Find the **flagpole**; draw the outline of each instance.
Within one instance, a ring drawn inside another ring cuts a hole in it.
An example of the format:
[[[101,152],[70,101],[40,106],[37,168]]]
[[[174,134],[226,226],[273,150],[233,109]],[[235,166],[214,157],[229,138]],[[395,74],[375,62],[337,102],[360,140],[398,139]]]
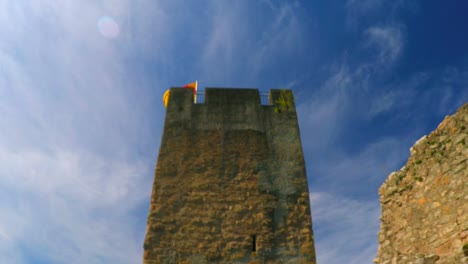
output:
[[[196,79],[195,86],[195,90],[194,103],[196,104],[197,93],[198,91],[197,92],[198,88],[198,82]]]

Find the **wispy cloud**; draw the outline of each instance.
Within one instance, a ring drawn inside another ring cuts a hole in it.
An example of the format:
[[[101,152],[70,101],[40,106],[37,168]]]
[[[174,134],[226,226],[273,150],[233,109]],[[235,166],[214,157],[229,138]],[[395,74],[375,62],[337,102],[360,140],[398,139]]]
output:
[[[53,263],[96,263],[111,261],[117,263],[131,263],[141,257],[141,242],[144,226],[138,227],[134,225],[136,218],[130,213],[136,208],[148,202],[150,190],[144,186],[151,186],[151,160],[147,159],[137,162],[130,162],[124,159],[106,158],[96,153],[83,153],[77,150],[55,149],[47,151],[31,148],[9,150],[5,145],[0,144],[0,159],[3,163],[0,181],[0,190],[8,197],[2,197],[6,203],[0,203],[0,211],[3,216],[0,221],[3,238],[11,245],[16,245],[32,254],[49,260]],[[20,258],[24,253],[17,249],[15,258]],[[7,242],[1,244],[8,246]]]
[[[361,12],[371,12],[380,7],[381,7],[384,2],[383,0],[365,0],[361,1],[355,0],[348,0],[346,3],[346,8],[350,9],[354,9],[361,10]]]
[[[292,2],[283,2],[280,6],[276,6],[270,2],[270,8],[272,9],[273,15],[272,21],[265,27],[257,44],[258,48],[252,56],[251,63],[257,67],[258,67],[257,71],[261,70],[261,68],[272,63],[277,60],[278,57],[293,53],[298,50],[302,50],[304,41],[303,34],[303,29],[299,21],[298,14],[298,10],[300,6],[299,2],[294,1]]]
[[[366,30],[367,38],[367,42],[369,46],[376,48],[377,52],[378,61],[380,64],[380,66],[390,65],[396,61],[401,54],[403,49],[404,40],[402,30],[400,27],[390,26],[385,27],[371,27]]]
[[[205,69],[212,72],[205,74],[207,75],[211,74],[221,76],[216,79],[225,79],[227,74],[231,74],[237,70],[237,65],[234,65],[234,60],[239,56],[248,56],[247,46],[252,45],[248,41],[248,37],[251,32],[249,28],[243,23],[238,23],[244,14],[248,13],[247,6],[239,2],[227,4],[223,2],[218,2],[214,5],[213,18],[211,24],[212,28],[209,36],[207,40],[206,47],[203,52],[202,59],[204,65],[214,65],[211,67],[204,67]]]
[[[367,13],[375,11],[377,9],[383,5],[384,1],[382,0],[360,0],[362,1],[356,0],[348,0],[346,3],[346,7],[348,10],[348,12],[352,12]]]
[[[403,80],[399,83],[395,84],[387,84],[382,86],[380,90],[375,92],[371,101],[370,104],[369,110],[366,115],[366,118],[371,119],[378,117],[381,114],[389,113],[398,109],[409,108],[417,97],[417,92],[419,88],[428,84],[429,77],[427,73],[421,73],[416,73],[407,80]]]
[[[468,101],[468,70],[461,70],[456,67],[447,67],[437,76],[440,80],[435,83],[433,89],[441,96],[435,96],[441,99],[438,105],[439,114],[454,113],[460,106]]]
[[[311,186],[312,215],[316,234],[316,242],[318,262],[331,263],[370,263],[376,254],[379,208],[377,191],[390,172],[399,169],[409,155],[408,149],[416,139],[430,132],[426,126],[430,118],[432,123],[435,116],[428,116],[428,105],[445,113],[453,111],[468,99],[466,77],[466,73],[457,68],[414,73],[406,78],[389,81],[388,75],[397,67],[405,54],[406,33],[405,25],[391,17],[385,23],[369,25],[360,21],[352,26],[352,30],[363,32],[359,56],[348,50],[342,54],[338,54],[336,60],[327,66],[329,71],[319,89],[309,92],[310,97],[297,102],[298,114],[302,131],[309,131],[301,134]],[[387,5],[382,1],[357,1],[349,0],[347,7],[348,15],[355,14],[376,15]],[[382,122],[381,129],[369,131],[372,127],[369,122]],[[403,132],[398,129],[403,122],[411,127],[402,127]],[[453,94],[459,94],[459,98],[455,99]],[[396,3],[390,10],[398,8]]]
[[[375,20],[393,23],[399,21],[402,11],[417,13],[420,8],[420,2],[416,1],[411,1],[397,0],[393,1],[375,0],[347,0],[344,6],[346,17],[346,24],[347,28],[353,31],[360,30],[361,27],[367,27],[376,21]]]
[[[323,84],[319,90],[318,90],[305,100],[302,101],[297,104],[297,109],[302,131],[314,131],[314,137],[303,135],[302,140],[305,148],[309,151],[318,152],[331,145],[340,131],[340,121],[350,102],[349,89],[353,82],[352,75],[344,64],[343,67],[338,68]]]
[[[300,6],[299,2],[286,2],[279,4],[268,1],[262,1],[261,3],[239,2],[234,3],[216,2],[213,7],[213,18],[210,24],[213,28],[209,33],[202,55],[202,62],[204,71],[203,76],[212,80],[216,83],[222,83],[223,80],[236,78],[241,82],[248,83],[257,80],[263,69],[273,65],[277,67],[279,59],[283,59],[300,53],[304,48],[303,27],[299,20],[299,14]]]
[[[367,118],[371,119],[376,118],[381,114],[396,112],[400,113],[393,118],[403,118],[402,113],[406,113],[406,121],[416,114],[420,114],[420,118],[423,117],[427,118],[424,113],[429,109],[420,108],[430,105],[433,110],[437,110],[433,114],[440,116],[444,116],[450,113],[454,113],[460,106],[468,100],[468,91],[464,88],[468,87],[468,72],[453,67],[449,67],[441,70],[435,70],[428,72],[423,72],[415,73],[407,79],[395,84],[385,84],[374,95],[367,114]]]
[[[44,259],[51,263],[133,263],[142,256],[143,233],[145,229],[143,217],[135,215],[135,210],[147,206],[151,188],[154,153],[157,147],[156,138],[151,142],[142,142],[154,129],[144,116],[151,112],[154,119],[162,120],[163,113],[152,111],[152,100],[146,96],[151,88],[150,82],[126,74],[131,68],[121,49],[132,47],[150,47],[148,38],[134,39],[140,31],[129,32],[132,23],[128,21],[129,16],[137,19],[135,29],[154,33],[154,17],[147,21],[136,14],[142,14],[157,6],[126,1],[104,2],[100,5],[90,2],[37,1],[23,2],[0,1],[0,33],[4,41],[0,45],[0,142],[0,216],[0,263],[27,263],[32,258]],[[103,15],[112,16],[120,28],[118,36],[109,39],[99,33],[98,22]],[[137,13],[128,15],[128,10]]]
[[[312,208],[312,213],[317,255],[317,262],[331,264],[351,263],[355,264],[370,263],[375,256],[377,249],[377,240],[376,231],[378,230],[379,222],[380,209],[378,201],[367,201],[351,199],[345,196],[337,195],[324,192],[311,192],[310,197]]]
[[[384,7],[385,1],[381,0],[348,0],[345,5],[346,17],[346,24],[349,29],[353,30],[358,30],[362,22],[367,18],[374,15],[379,14],[380,10]]]
[[[390,172],[400,167],[409,154],[407,145],[413,143],[408,139],[390,138],[384,138],[376,142],[370,142],[362,146],[357,153],[346,153],[346,151],[337,149],[331,149],[327,154],[327,158],[322,159],[316,156],[315,161],[311,164],[315,164],[313,171],[316,178],[316,183],[321,188],[327,190],[334,190],[335,192],[350,195],[359,195],[365,197],[370,197],[377,198],[377,190]],[[362,185],[363,181],[367,184]]]
[[[54,149],[48,152],[33,149],[8,151],[2,148],[0,156],[3,163],[2,170],[3,177],[1,181],[4,185],[15,189],[16,191],[41,195],[63,195],[70,199],[74,199],[91,209],[121,204],[116,210],[122,209],[127,210],[147,196],[143,194],[135,195],[130,193],[135,192],[141,187],[144,174],[148,173],[148,165],[144,165],[143,161],[130,163],[127,161],[114,158],[106,158],[94,153],[86,153],[61,149]],[[113,184],[106,184],[109,180]]]
[[[303,120],[306,128],[319,127],[325,128],[318,133],[330,138],[337,131],[331,127],[349,118],[349,115],[360,113],[371,118],[382,112],[390,110],[398,99],[411,92],[400,90],[396,91],[392,89],[382,92],[375,88],[382,86],[381,77],[388,73],[397,62],[402,53],[404,40],[401,27],[375,27],[367,28],[364,32],[364,47],[372,49],[372,55],[356,64],[350,62],[351,55],[346,54],[329,66],[328,76],[318,90],[312,92],[310,98],[301,102],[298,106],[298,111],[305,116]],[[414,88],[425,80],[421,78],[420,82],[413,83]],[[319,146],[330,140],[320,140]],[[404,84],[395,84],[399,87]]]

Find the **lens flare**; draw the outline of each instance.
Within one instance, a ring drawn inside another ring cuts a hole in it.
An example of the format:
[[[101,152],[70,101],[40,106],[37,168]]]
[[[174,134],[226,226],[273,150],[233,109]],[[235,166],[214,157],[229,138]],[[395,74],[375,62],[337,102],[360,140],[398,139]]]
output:
[[[98,21],[98,28],[100,32],[104,37],[109,38],[115,38],[119,35],[120,31],[118,25],[113,18],[106,16],[102,16]]]

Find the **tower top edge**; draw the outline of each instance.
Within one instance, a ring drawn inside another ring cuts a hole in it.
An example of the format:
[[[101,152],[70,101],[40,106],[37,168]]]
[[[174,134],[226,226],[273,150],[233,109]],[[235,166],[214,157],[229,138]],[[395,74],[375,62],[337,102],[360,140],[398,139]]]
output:
[[[192,89],[187,89],[183,87],[171,87],[170,89],[169,104],[180,105],[194,104],[203,105],[270,105],[270,106],[278,104],[278,102],[284,100],[285,98],[290,101],[289,105],[293,106],[294,102],[293,91],[289,89],[271,89],[267,91],[261,91],[256,88],[236,88],[214,87],[207,87],[202,91],[198,91],[194,94]]]

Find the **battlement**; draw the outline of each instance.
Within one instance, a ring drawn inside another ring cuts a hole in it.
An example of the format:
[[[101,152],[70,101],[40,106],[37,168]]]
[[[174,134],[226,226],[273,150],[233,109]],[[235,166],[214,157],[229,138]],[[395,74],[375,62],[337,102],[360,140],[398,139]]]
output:
[[[179,87],[171,87],[169,102],[174,101],[172,102],[178,106],[182,106],[188,104],[201,104],[218,105],[235,104],[278,105],[279,101],[282,96],[291,99],[290,102],[294,106],[294,101],[292,91],[283,89],[273,89],[268,92],[261,92],[257,89],[253,88],[221,88],[209,87],[205,89],[204,93],[199,92],[195,95],[190,91],[192,90]],[[194,100],[194,96],[196,96],[196,100]]]
[[[289,123],[294,126],[297,126],[297,118],[292,90],[284,90],[274,89],[270,90],[268,94],[264,93],[268,98],[268,104],[262,104],[261,95],[258,89],[220,88],[205,88],[203,104],[198,100],[194,100],[193,90],[189,89],[175,87],[170,89],[170,93],[168,102],[165,122],[166,126],[177,125],[181,122],[188,126],[204,130],[207,129],[223,129],[228,130],[249,129],[264,132],[271,129],[272,124],[282,124]]]

